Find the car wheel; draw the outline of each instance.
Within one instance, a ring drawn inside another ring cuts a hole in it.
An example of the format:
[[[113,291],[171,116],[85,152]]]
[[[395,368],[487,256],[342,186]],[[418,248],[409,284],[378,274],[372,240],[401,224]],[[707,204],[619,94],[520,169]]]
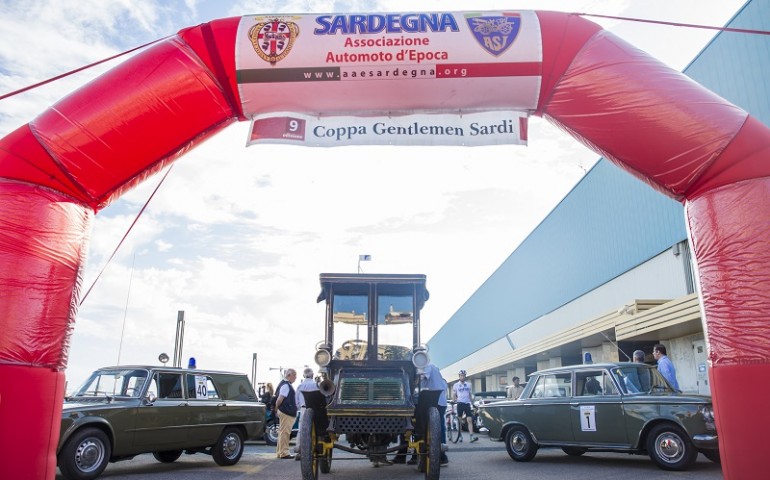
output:
[[[521,462],[526,462],[534,458],[537,452],[538,448],[527,429],[522,426],[513,426],[508,431],[505,438],[507,452],[513,460]]]
[[[317,433],[313,419],[315,413],[313,408],[306,408],[300,419],[302,423],[299,442],[300,446],[300,460],[301,476],[303,480],[318,480],[319,461],[316,448],[318,442]]]
[[[440,475],[441,436],[441,421],[437,408],[431,407],[428,411],[428,423],[424,448],[425,454],[421,459],[418,467],[424,474],[425,480],[438,480]]]
[[[226,466],[235,465],[240,459],[244,451],[244,438],[239,428],[233,427],[228,427],[224,429],[217,442],[212,448],[212,456],[215,462],[221,466]]]
[[[573,447],[562,447],[563,452],[571,456],[582,456],[587,451],[585,448]]]
[[[332,450],[329,450],[328,456],[320,457],[319,460],[319,466],[321,473],[327,474],[330,473],[332,461]]]
[[[64,476],[71,480],[91,480],[96,478],[104,471],[110,458],[111,452],[111,446],[109,438],[102,430],[95,428],[85,428],[72,435],[60,452],[57,459],[58,466]]]
[[[279,432],[279,424],[274,420],[270,420],[267,424],[265,428],[265,432],[264,437],[265,443],[269,446],[273,446],[277,445],[278,438]]]
[[[460,437],[459,425],[456,416],[452,416],[447,419],[447,424],[446,428],[447,438],[448,441],[456,444]]]
[[[183,451],[181,450],[173,450],[171,451],[152,452],[155,459],[162,463],[172,463],[178,459],[182,455]]]
[[[703,453],[706,458],[715,463],[720,464],[721,464],[721,459],[719,450],[704,450],[700,453]]]
[[[692,444],[685,432],[677,426],[670,424],[659,424],[652,428],[647,437],[647,448],[648,454],[655,463],[661,468],[665,470],[683,470],[688,468],[696,461],[698,452]]]

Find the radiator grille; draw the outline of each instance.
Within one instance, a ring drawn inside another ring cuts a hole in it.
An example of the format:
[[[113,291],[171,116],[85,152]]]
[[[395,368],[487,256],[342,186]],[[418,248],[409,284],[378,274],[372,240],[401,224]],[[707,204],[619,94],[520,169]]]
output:
[[[403,404],[405,400],[404,390],[402,381],[398,378],[345,378],[341,380],[339,398],[340,403],[348,405],[355,404]]]

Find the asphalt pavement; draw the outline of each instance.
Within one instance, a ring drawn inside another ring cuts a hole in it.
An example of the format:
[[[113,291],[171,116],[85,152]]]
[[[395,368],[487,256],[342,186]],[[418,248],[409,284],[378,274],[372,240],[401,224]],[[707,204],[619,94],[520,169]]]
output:
[[[576,479],[597,480],[666,480],[677,479],[722,480],[723,476],[720,467],[699,454],[697,463],[686,472],[669,472],[659,469],[647,456],[612,453],[587,453],[579,457],[568,456],[559,449],[541,449],[532,461],[523,463],[511,461],[502,442],[494,442],[482,433],[478,442],[470,443],[466,437],[464,442],[448,445],[449,465],[440,469],[441,480],[495,480],[499,479],[556,480]],[[293,480],[301,479],[300,462],[292,460],[280,460],[275,457],[275,447],[250,441],[240,462],[233,467],[218,467],[209,456],[201,454],[185,455],[172,464],[161,464],[151,455],[140,455],[131,460],[110,464],[100,478],[106,480]],[[396,465],[375,467],[364,457],[335,450],[330,474],[319,474],[319,480],[415,480],[424,478],[412,465]],[[56,480],[65,480],[61,475],[56,475]]]

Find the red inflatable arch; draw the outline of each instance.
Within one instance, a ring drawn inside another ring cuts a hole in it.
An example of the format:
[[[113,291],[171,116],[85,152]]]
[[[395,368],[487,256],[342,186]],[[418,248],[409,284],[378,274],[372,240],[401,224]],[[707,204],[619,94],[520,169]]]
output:
[[[233,51],[240,18],[228,18],[189,28],[147,50],[71,94],[30,122],[0,140],[0,293],[0,478],[53,479],[67,356],[81,291],[82,265],[95,212],[230,123],[244,119]],[[579,16],[552,12],[535,12],[542,38],[542,61],[537,67],[542,77],[535,114],[547,118],[602,155],[665,194],[683,202],[697,266],[711,365],[710,374],[725,478],[754,478],[766,470],[764,442],[770,420],[769,409],[755,406],[754,399],[770,398],[770,331],[768,327],[770,260],[770,129],[744,111]],[[509,91],[486,91],[491,101],[504,101]]]

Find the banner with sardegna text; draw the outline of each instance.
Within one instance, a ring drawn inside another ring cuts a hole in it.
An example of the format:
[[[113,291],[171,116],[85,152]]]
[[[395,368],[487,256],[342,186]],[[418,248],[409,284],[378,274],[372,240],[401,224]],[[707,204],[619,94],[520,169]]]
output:
[[[307,15],[256,15],[242,17],[237,33],[236,48],[237,81],[244,116],[251,117],[278,112],[290,112],[328,119],[333,116],[394,117],[415,114],[441,114],[458,116],[487,111],[532,111],[537,105],[541,81],[542,53],[540,25],[534,11],[509,12],[453,12]]]
[[[430,145],[473,146],[503,144],[527,145],[527,116],[524,112],[496,111],[457,115],[435,114],[408,115],[399,117],[360,117],[348,116],[314,117],[302,114],[281,112],[255,116],[252,120],[247,146],[259,143],[279,143],[321,147],[329,147],[349,145]]]

